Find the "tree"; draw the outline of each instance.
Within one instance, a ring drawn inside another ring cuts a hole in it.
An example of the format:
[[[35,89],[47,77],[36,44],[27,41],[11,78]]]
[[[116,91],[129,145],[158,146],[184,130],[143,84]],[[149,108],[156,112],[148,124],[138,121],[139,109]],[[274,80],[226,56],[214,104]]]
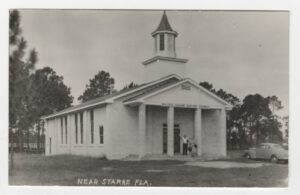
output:
[[[275,111],[278,110],[282,109],[283,107],[281,101],[277,98],[279,97],[272,95],[274,96],[268,96],[267,99],[269,102],[270,107],[273,114],[274,115],[275,115]]]
[[[280,129],[282,126],[282,125],[278,120],[280,117],[276,115],[275,111],[279,110],[283,108],[281,101],[279,100],[277,96],[273,95],[274,96],[268,96],[266,99],[268,100],[270,109],[271,109],[272,113],[270,120],[271,124],[269,125],[271,126],[269,130],[270,132],[270,137],[272,142],[278,141],[282,141],[283,137],[282,138],[282,133],[280,130]]]
[[[284,128],[285,134],[285,136],[284,136],[286,140],[287,141],[288,141],[289,133],[289,116],[284,116],[286,117],[283,117],[284,124],[285,130]]]
[[[94,77],[94,78],[89,80],[89,84],[85,86],[87,87],[86,88],[84,92],[81,96],[79,96],[78,100],[80,100],[83,102],[99,97],[103,96],[108,95],[114,92],[114,86],[115,82],[114,78],[110,77],[110,74],[107,72],[103,71],[99,71]]]
[[[26,53],[27,43],[25,39],[21,35],[22,30],[20,26],[20,22],[21,20],[19,12],[16,10],[11,10],[9,18],[9,81],[9,124],[10,136],[13,136],[12,131],[18,131],[19,142],[18,143],[19,149],[22,149],[21,144],[22,144],[23,130],[28,129],[29,125],[27,120],[28,108],[28,95],[29,97],[28,88],[29,77],[34,68],[35,63],[36,65],[37,59],[37,53],[33,48],[29,53],[28,58],[25,60],[23,59]]]
[[[29,103],[28,105],[28,85],[30,73],[34,70],[34,66],[37,61],[37,52],[33,48],[29,53],[28,58],[25,60],[23,59],[26,53],[27,43],[25,39],[21,36],[22,30],[20,26],[21,18],[19,13],[16,9],[9,12],[9,135],[11,143],[10,152],[10,174],[12,174],[13,166],[14,165],[13,160],[14,147],[13,144],[14,136],[17,131],[18,135],[18,147],[21,151],[22,147],[23,130],[28,129],[29,125],[27,120],[28,110]]]
[[[257,144],[260,140],[260,136],[263,129],[264,131],[263,124],[270,119],[270,117],[272,113],[269,107],[269,103],[268,98],[265,98],[258,94],[254,94],[256,95],[249,95],[244,98],[243,103],[241,106],[240,111],[240,115],[243,120],[244,125],[246,125],[250,130],[250,145],[252,145],[252,135],[255,134],[256,138],[255,143]]]
[[[30,76],[30,95],[29,120],[31,123],[31,125],[37,124],[37,138],[38,150],[40,145],[40,132],[43,127],[40,121],[40,117],[44,115],[48,115],[57,111],[59,111],[71,106],[72,102],[73,102],[73,98],[71,94],[70,88],[66,86],[63,82],[63,77],[57,75],[55,71],[49,67],[47,67],[40,69],[36,70],[35,73]]]
[[[129,84],[124,86],[122,90],[125,90],[133,88],[138,86],[139,85],[132,82],[130,83]]]
[[[226,90],[220,89],[218,90],[214,89],[213,85],[211,83],[204,81],[206,82],[200,82],[199,85],[205,88],[211,92],[215,94],[226,101],[234,106],[238,104],[240,104],[240,102],[239,98],[238,98],[232,94],[225,91]]]
[[[212,84],[205,81],[204,82],[200,82],[199,85],[212,92],[215,93],[215,89],[214,89]]]

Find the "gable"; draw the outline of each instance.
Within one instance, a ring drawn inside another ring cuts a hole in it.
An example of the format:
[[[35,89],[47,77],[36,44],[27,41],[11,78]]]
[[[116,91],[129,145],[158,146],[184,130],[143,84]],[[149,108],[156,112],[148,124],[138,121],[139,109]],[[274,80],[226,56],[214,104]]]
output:
[[[222,102],[222,101],[215,97],[209,92],[198,87],[197,87],[192,83],[188,81],[186,81],[182,83],[166,90],[156,94],[154,94],[151,96],[145,97],[144,101],[151,104],[166,104],[187,105],[200,105],[206,107],[206,106],[211,107],[222,107],[227,106],[229,105],[225,103],[227,102]]]

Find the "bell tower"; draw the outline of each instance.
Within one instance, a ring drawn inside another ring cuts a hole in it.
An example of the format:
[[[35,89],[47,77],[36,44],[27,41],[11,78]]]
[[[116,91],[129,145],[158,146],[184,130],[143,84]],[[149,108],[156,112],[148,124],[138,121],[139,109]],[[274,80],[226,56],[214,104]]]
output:
[[[173,30],[169,22],[165,11],[164,10],[160,23],[154,32],[151,33],[154,40],[154,56],[151,58],[141,63],[144,65],[144,82],[152,81],[171,74],[176,74],[182,77],[185,77],[185,63],[189,60],[185,59],[177,58],[175,40],[179,33]]]
[[[175,38],[177,37],[178,33],[171,28],[173,27],[170,26],[165,10],[164,12],[161,21],[157,29],[151,34],[154,39],[155,47],[154,46],[155,52],[154,56],[164,56],[174,58],[176,57],[175,46]]]

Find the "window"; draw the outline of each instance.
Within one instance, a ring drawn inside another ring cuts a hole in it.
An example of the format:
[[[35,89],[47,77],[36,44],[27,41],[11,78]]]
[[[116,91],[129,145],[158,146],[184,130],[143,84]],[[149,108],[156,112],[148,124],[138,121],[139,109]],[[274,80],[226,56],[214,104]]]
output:
[[[61,144],[63,144],[63,118],[62,117],[60,118],[61,124]]]
[[[175,37],[173,35],[173,51],[175,51]]]
[[[78,144],[78,122],[77,113],[75,113],[75,143]]]
[[[103,144],[104,142],[104,130],[103,126],[99,126],[99,132],[100,144]]]
[[[81,139],[80,143],[83,144],[83,113],[80,113],[80,137]]]
[[[165,44],[164,43],[164,34],[160,34],[160,51],[163,51],[164,49]]]
[[[67,124],[68,126],[67,120],[67,116],[65,116],[65,144],[67,144],[68,136],[68,129]]]
[[[90,112],[90,117],[91,131],[91,144],[95,143],[94,142],[94,113],[92,109]]]

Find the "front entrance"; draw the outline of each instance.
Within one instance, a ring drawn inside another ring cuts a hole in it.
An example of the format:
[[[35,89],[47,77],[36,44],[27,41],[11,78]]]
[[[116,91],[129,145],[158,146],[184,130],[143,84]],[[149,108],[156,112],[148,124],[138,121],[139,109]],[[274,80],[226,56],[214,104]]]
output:
[[[174,124],[174,153],[180,153],[180,128],[179,124]],[[163,154],[166,154],[167,152],[167,124],[163,124]]]

